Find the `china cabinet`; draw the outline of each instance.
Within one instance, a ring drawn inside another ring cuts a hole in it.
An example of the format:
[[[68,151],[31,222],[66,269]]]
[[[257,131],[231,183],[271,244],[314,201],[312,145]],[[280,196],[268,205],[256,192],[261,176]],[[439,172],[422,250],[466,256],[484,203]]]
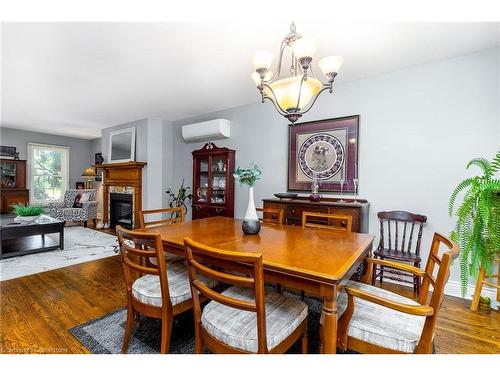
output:
[[[26,161],[24,160],[0,159],[1,180],[0,185],[0,209],[1,213],[8,213],[12,211],[12,205],[18,203],[27,204],[29,200],[29,191],[26,187]]]
[[[220,148],[210,142],[200,149],[192,152],[193,156],[193,184],[192,215],[193,219],[205,218],[213,216],[219,216],[234,217],[234,179],[233,174],[235,159],[235,151],[227,148]]]

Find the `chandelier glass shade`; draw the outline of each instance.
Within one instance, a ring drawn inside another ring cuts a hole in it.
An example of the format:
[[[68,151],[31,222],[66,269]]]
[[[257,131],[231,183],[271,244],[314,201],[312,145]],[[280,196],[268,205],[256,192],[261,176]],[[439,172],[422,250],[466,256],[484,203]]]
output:
[[[269,100],[273,103],[277,111],[293,124],[304,114],[311,109],[319,95],[324,91],[333,92],[333,83],[343,63],[343,58],[339,56],[329,56],[320,60],[318,64],[325,78],[325,82],[321,82],[316,78],[312,67],[312,63],[316,50],[316,46],[313,39],[300,36],[296,31],[294,23],[292,23],[289,34],[282,40],[279,58],[275,75],[272,69],[274,54],[269,51],[260,51],[255,54],[253,61],[255,70],[251,75],[261,95],[262,101]],[[282,67],[285,63],[285,53],[289,49],[291,53],[289,77],[282,77]]]

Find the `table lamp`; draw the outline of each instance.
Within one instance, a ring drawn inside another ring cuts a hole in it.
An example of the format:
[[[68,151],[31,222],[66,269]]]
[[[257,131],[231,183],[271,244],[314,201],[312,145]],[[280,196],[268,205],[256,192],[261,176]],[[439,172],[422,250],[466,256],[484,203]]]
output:
[[[85,185],[85,188],[87,189],[91,189],[93,188],[93,184],[92,180],[98,175],[95,172],[94,168],[90,167],[89,167],[83,172],[82,176],[87,178]]]

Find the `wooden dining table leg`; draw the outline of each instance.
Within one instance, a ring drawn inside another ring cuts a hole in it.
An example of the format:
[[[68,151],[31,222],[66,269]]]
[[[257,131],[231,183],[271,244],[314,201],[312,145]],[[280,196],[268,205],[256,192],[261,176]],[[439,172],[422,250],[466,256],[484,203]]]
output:
[[[323,310],[324,321],[322,327],[323,331],[322,338],[323,336],[322,351],[320,348],[320,352],[327,354],[336,354],[337,340],[337,322],[338,318],[337,313],[337,290],[336,286],[333,286],[324,297]]]

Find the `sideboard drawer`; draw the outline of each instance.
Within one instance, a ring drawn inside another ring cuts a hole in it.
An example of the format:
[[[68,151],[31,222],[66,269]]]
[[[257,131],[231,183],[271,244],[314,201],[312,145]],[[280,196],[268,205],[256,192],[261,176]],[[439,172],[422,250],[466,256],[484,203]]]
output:
[[[305,212],[309,212],[328,213],[328,207],[318,206],[296,205],[289,204],[287,208],[287,212],[286,215],[287,219],[294,220],[302,220],[302,213]]]

